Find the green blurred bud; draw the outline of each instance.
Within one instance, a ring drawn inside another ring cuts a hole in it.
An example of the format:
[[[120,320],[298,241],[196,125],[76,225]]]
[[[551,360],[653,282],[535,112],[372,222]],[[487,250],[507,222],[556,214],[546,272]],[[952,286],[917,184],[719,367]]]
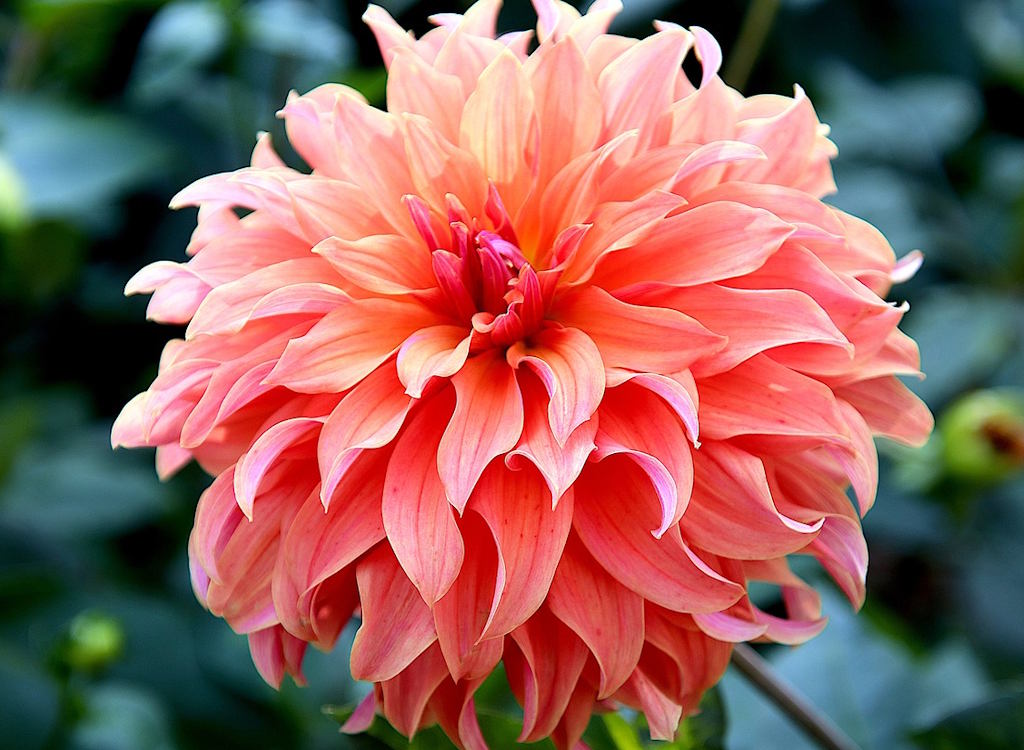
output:
[[[95,612],[82,612],[74,618],[69,627],[65,656],[66,661],[72,669],[93,672],[101,670],[120,657],[124,649],[124,632],[120,623],[110,616]]]
[[[1024,468],[1024,392],[1011,389],[979,391],[965,395],[949,407],[940,420],[939,429],[943,439],[943,461],[948,473],[955,477],[979,483],[988,484],[1001,481]]]
[[[16,230],[25,224],[28,217],[23,181],[4,153],[0,152],[0,232]]]

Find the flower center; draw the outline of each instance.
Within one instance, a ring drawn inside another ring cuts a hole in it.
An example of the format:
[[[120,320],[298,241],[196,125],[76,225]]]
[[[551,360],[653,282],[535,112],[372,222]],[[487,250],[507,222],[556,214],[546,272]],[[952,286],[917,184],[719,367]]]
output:
[[[427,204],[416,196],[406,195],[404,200],[417,230],[430,250],[433,272],[449,314],[461,323],[470,325],[474,332],[472,352],[495,346],[505,347],[538,331],[544,319],[545,303],[540,278],[521,250],[509,217],[497,193],[492,187],[485,208],[489,228],[483,227],[477,217],[472,217],[455,196],[448,194],[448,230],[445,236],[435,231]]]

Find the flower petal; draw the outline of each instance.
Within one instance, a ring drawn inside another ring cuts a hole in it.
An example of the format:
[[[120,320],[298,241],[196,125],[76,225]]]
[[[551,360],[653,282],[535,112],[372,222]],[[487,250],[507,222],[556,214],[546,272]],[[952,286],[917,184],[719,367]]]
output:
[[[814,524],[802,523],[781,513],[774,503],[762,461],[757,457],[727,443],[707,441],[696,453],[694,463],[694,486],[692,498],[682,525],[685,535],[700,547],[713,553],[737,559],[762,559],[781,556],[800,549],[813,541],[822,524],[820,517]]]
[[[524,402],[524,428],[519,441],[514,450],[506,454],[505,463],[511,469],[520,471],[523,467],[522,459],[529,461],[539,470],[548,486],[551,496],[551,507],[555,507],[582,471],[588,457],[595,448],[594,440],[598,425],[597,414],[574,430],[563,445],[559,445],[551,429],[547,405],[548,399],[543,387],[536,378],[529,377],[519,380]]]
[[[328,392],[340,393],[354,386],[398,350],[403,341],[418,329],[430,326],[436,322],[436,314],[415,302],[378,298],[346,301],[313,326],[307,334],[289,342],[277,365],[266,380],[271,383],[285,386],[294,391],[307,393]]]
[[[594,655],[601,671],[601,679],[598,698],[603,699],[615,692],[628,678],[637,665],[644,642],[643,598],[621,584],[604,570],[591,556],[581,542],[574,535],[568,542],[551,586],[548,604],[554,614],[580,636]]]
[[[595,270],[594,283],[612,290],[655,284],[675,286],[692,286],[742,275],[757,269],[782,246],[783,242],[795,231],[793,227],[767,211],[728,201],[720,201],[691,208],[668,218],[641,244],[602,257]]]
[[[573,525],[591,555],[619,582],[648,599],[675,611],[686,612],[714,612],[729,606],[743,594],[742,587],[717,575],[698,560],[677,535],[670,532],[656,540],[648,530],[657,527],[660,514],[656,514],[653,500],[632,464],[610,460],[589,466],[580,479]]]
[[[347,240],[335,236],[324,239],[313,248],[313,252],[325,258],[341,276],[368,291],[388,295],[398,295],[431,288],[435,285],[429,254],[418,244],[406,238],[395,235],[376,235]]]
[[[519,696],[524,712],[523,727],[519,742],[531,742],[550,734],[566,709],[587,658],[587,648],[580,638],[546,609],[542,609],[533,617],[511,633],[511,638],[518,648],[521,659],[506,659],[509,668],[508,675],[510,683]]]
[[[601,402],[605,387],[604,365],[597,347],[587,335],[575,328],[544,329],[530,339],[529,344],[519,342],[510,347],[506,355],[509,364],[516,369],[523,363],[535,373],[544,385],[550,399],[548,413],[552,433],[560,446],[564,445],[573,431],[580,425],[589,420]]]
[[[919,447],[926,442],[934,425],[934,420],[926,405],[895,377],[889,376],[851,383],[836,389],[836,395],[850,404],[860,413],[874,433],[911,446]]]
[[[398,376],[408,395],[414,398],[420,398],[428,382],[434,377],[448,377],[458,372],[465,362],[469,354],[471,337],[466,328],[453,325],[439,325],[421,329],[408,337],[399,350],[397,358]]]
[[[686,368],[697,359],[722,348],[727,341],[687,316],[672,309],[634,305],[621,301],[599,287],[588,287],[565,295],[555,303],[551,316],[564,325],[582,330],[595,342],[606,368],[619,367],[632,370],[663,373],[675,372]]]
[[[530,618],[545,599],[572,523],[573,501],[571,493],[564,496],[554,509],[549,503],[542,480],[533,469],[511,471],[496,461],[485,472],[470,502],[470,508],[484,519],[497,546],[498,556],[497,585],[494,590],[482,637],[487,638],[506,634]]]
[[[321,497],[325,509],[329,507],[336,488],[354,462],[364,451],[385,446],[398,434],[413,403],[412,399],[403,392],[394,367],[383,365],[371,373],[346,394],[327,418],[320,436],[317,452],[322,484]]]
[[[419,407],[399,438],[389,462],[385,481],[382,505],[383,519],[388,538],[400,563],[426,603],[432,607],[451,586],[463,564],[464,544],[438,472],[437,453],[438,440],[451,411],[451,404],[447,394],[441,394]]]
[[[457,396],[456,408],[437,448],[437,468],[449,502],[461,513],[486,466],[494,458],[512,449],[521,437],[524,419],[522,397],[514,372],[496,349],[469,359],[452,380]]]
[[[484,678],[491,672],[502,655],[502,638],[483,638],[492,604],[498,594],[497,587],[500,583],[498,554],[486,524],[476,513],[468,513],[459,521],[465,546],[465,557],[469,562],[463,566],[449,589],[434,605],[433,610],[440,648],[453,680]]]
[[[357,579],[362,615],[362,624],[356,633],[351,652],[350,668],[354,679],[378,682],[392,678],[408,666],[437,639],[431,612],[398,563],[391,549],[386,545],[380,545],[357,564]]]

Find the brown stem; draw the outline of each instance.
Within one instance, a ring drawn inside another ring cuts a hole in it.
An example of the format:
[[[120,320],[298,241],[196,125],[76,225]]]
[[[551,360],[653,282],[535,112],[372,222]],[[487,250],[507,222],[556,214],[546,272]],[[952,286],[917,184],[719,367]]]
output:
[[[827,716],[778,676],[769,663],[747,644],[735,644],[732,654],[732,662],[743,675],[787,716],[821,747],[827,750],[859,750],[858,746]]]

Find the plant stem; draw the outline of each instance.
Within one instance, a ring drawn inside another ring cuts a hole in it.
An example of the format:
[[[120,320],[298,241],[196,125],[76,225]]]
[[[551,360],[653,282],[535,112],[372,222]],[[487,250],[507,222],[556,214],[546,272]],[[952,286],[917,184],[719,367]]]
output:
[[[769,663],[747,644],[739,642],[733,649],[732,662],[750,683],[758,689],[787,716],[821,747],[827,750],[859,750],[857,745],[823,713],[777,675]]]
[[[744,19],[734,46],[723,72],[723,77],[728,84],[739,90],[743,89],[766,40],[780,6],[780,0],[752,0]]]

